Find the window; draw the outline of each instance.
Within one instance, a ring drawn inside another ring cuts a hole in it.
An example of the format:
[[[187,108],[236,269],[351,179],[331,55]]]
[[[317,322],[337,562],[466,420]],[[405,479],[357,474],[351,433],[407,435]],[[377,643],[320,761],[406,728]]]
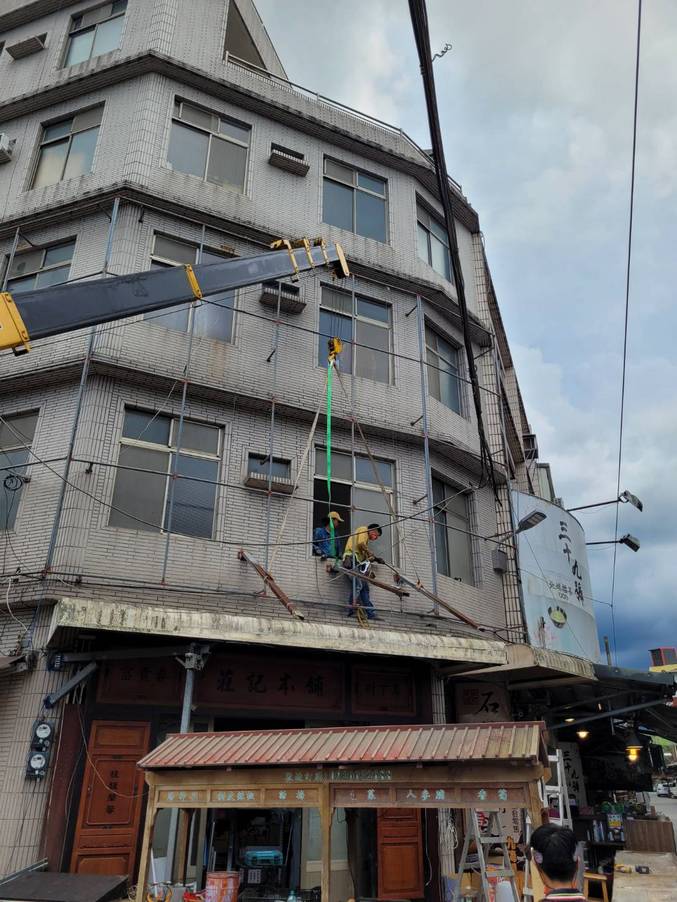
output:
[[[394,490],[394,463],[385,460],[375,459],[378,477],[368,456],[341,452],[332,452],[331,504],[330,508],[326,477],[327,463],[325,449],[317,448],[314,485],[313,528],[320,526],[330,509],[338,512],[345,522],[337,525],[338,545],[341,552],[350,532],[359,526],[373,523],[388,524],[392,518],[388,505],[379,485],[379,479],[390,498],[392,506],[396,510]],[[370,546],[376,555],[390,562],[394,560],[394,529],[384,527],[382,536],[375,542],[370,542]]]
[[[217,185],[236,187],[243,191],[250,136],[250,127],[244,124],[177,99],[175,102],[167,162],[176,170],[197,176]]]
[[[226,28],[225,51],[244,61],[248,62],[261,69],[265,69],[265,65],[253,40],[235,3],[231,0],[229,4]]]
[[[472,561],[471,526],[469,511],[468,495],[433,477],[433,496],[437,569],[439,573],[469,584],[474,584],[474,578]]]
[[[386,209],[386,180],[377,177],[325,158],[324,169],[323,221],[327,223],[369,238],[382,242],[387,242]]]
[[[417,203],[417,244],[419,257],[428,264],[438,273],[448,280],[453,282],[449,245],[446,227],[442,224],[421,205]]]
[[[89,10],[73,17],[69,34],[65,63],[66,68],[119,48],[127,4],[127,0],[116,0],[116,2],[108,3]]]
[[[354,372],[358,376],[385,383],[392,382],[391,348],[392,334],[390,305],[359,296],[355,297],[355,316],[352,310],[352,296],[328,286],[322,286],[318,348],[318,363],[322,366],[327,366],[328,340],[332,337],[339,337],[343,343],[343,349],[339,358],[340,369],[344,372]]]
[[[30,453],[28,448],[33,440],[39,413],[35,411],[4,417],[6,423],[0,423],[0,475],[2,490],[0,497],[0,530],[11,530],[14,526]]]
[[[459,379],[459,350],[426,325],[426,355],[428,366],[428,381],[429,391],[432,396],[456,413],[461,414],[461,397]]]
[[[180,452],[177,448],[179,419],[126,409],[114,491],[109,521],[110,526],[139,530],[158,531],[169,528],[170,476],[177,459],[171,531],[179,534],[212,539],[220,456],[221,432],[218,428],[184,419]]]
[[[158,316],[157,312],[146,314],[143,318],[161,327],[177,331],[189,331],[192,317],[194,336],[227,342],[232,341],[233,313],[235,294],[232,290],[209,295],[208,303],[187,303],[171,308],[169,313]],[[186,242],[160,235],[155,235],[151,265],[152,270],[181,264],[216,263],[228,259],[228,255],[204,248],[200,257],[199,247]]]
[[[67,242],[43,248],[34,248],[14,256],[7,275],[7,290],[12,293],[24,291],[29,291],[66,282],[69,276],[71,263],[75,247],[75,239]]]
[[[33,188],[40,187],[87,174],[91,171],[102,115],[103,107],[99,106],[82,112],[61,121],[43,126],[38,160],[32,185]]]
[[[249,453],[248,458],[248,466],[247,473],[250,475],[267,479],[270,473],[273,480],[279,479],[291,480],[291,462],[287,459],[274,457],[272,461],[272,470],[271,468],[269,455]]]

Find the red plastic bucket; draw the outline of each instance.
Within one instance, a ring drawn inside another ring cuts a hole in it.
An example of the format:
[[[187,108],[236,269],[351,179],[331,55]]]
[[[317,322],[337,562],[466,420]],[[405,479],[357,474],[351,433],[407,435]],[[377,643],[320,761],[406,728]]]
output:
[[[207,875],[205,891],[205,902],[237,902],[239,886],[239,872],[225,872],[208,872]]]

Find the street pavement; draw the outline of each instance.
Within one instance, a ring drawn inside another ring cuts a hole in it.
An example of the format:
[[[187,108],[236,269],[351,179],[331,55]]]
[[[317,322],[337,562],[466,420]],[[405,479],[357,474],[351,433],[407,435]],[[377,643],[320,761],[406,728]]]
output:
[[[657,812],[662,813],[672,820],[676,838],[677,836],[677,798],[659,798],[654,792],[650,793],[651,803],[654,805]]]

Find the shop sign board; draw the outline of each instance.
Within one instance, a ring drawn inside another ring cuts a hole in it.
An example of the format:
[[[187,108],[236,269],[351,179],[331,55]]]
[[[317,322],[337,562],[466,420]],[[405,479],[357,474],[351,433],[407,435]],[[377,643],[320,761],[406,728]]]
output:
[[[97,701],[101,703],[116,703],[123,701],[134,704],[164,705],[175,706],[180,704],[183,684],[183,668],[171,657],[157,659],[108,661],[102,663],[98,680]]]
[[[545,519],[533,528],[519,533],[517,537],[520,568],[529,641],[534,645],[595,661],[599,661],[599,647],[584,532],[578,520],[560,507],[528,494],[513,491],[512,497],[515,525],[522,518],[535,510],[545,514]]]
[[[587,797],[585,785],[583,777],[581,757],[578,744],[573,742],[560,742],[559,747],[562,751],[563,765],[565,774],[568,793],[570,799],[574,799],[579,808],[587,806]]]
[[[402,670],[389,670],[361,667],[355,667],[352,671],[352,711],[357,714],[377,714],[383,712],[404,716],[414,716],[416,711],[415,689],[411,671]]]
[[[505,687],[499,684],[480,682],[458,683],[455,688],[456,718],[458,723],[504,722],[510,720],[510,706],[508,694]]]

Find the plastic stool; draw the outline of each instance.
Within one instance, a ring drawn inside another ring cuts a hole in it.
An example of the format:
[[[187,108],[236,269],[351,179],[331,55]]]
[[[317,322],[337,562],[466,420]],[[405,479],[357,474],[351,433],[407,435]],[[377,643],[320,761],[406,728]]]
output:
[[[589,893],[590,883],[601,884],[602,896],[603,902],[609,902],[608,890],[607,887],[607,879],[605,875],[590,871],[584,871],[584,879],[583,892],[586,898],[590,898]]]

